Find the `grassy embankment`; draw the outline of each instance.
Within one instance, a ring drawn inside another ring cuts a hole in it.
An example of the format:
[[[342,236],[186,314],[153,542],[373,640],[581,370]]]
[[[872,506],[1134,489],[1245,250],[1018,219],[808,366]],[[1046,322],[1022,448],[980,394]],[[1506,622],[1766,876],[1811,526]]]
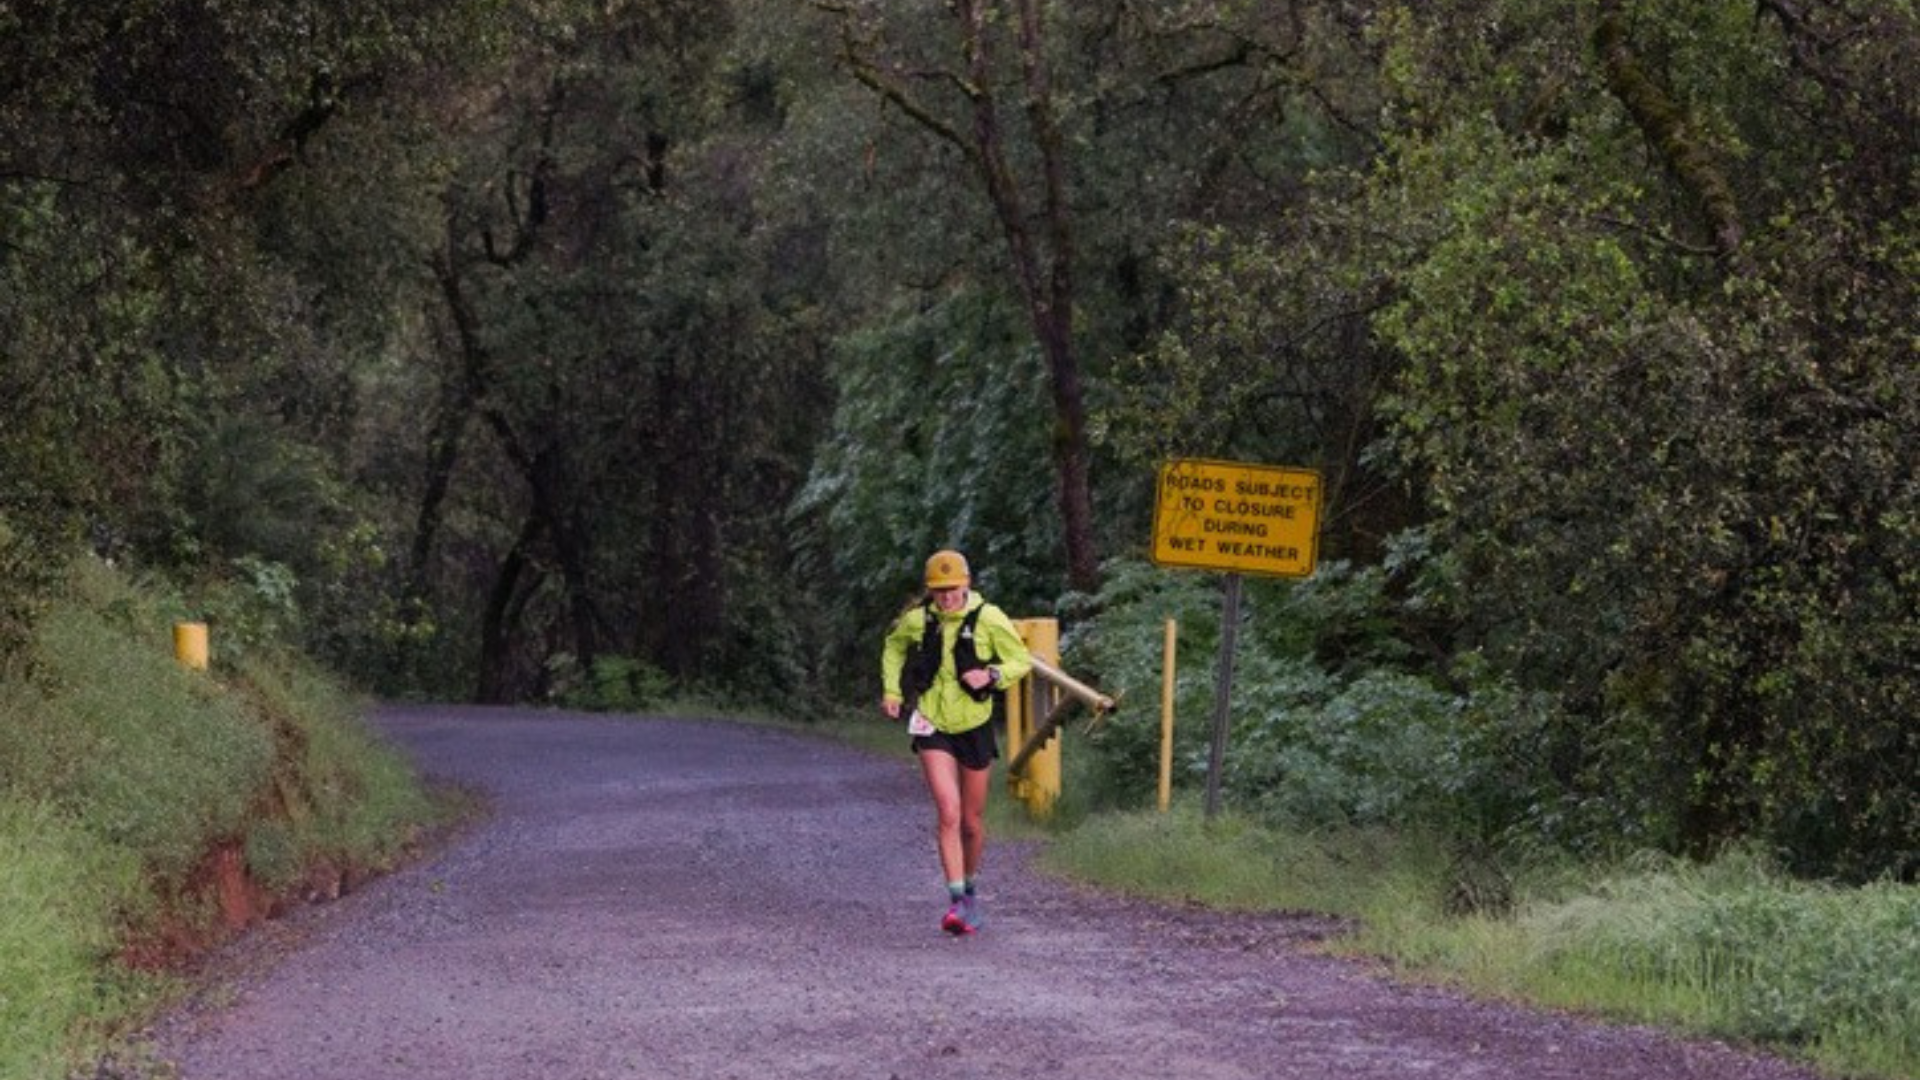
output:
[[[1730,856],[1708,866],[1653,859],[1615,867],[1538,866],[1514,872],[1498,913],[1453,913],[1458,874],[1441,845],[1378,832],[1294,837],[1222,816],[1210,825],[1188,807],[1171,814],[1095,815],[1067,823],[1046,845],[1043,864],[1055,872],[1140,895],[1248,910],[1308,910],[1353,918],[1358,929],[1329,947],[1343,953],[1384,957],[1409,976],[1455,984],[1469,991],[1755,1044],[1809,1061],[1831,1076],[1912,1079],[1920,1076],[1920,887],[1890,883],[1843,889],[1784,879],[1753,858]]]
[[[189,672],[173,660],[170,632],[180,604],[135,588],[103,565],[77,566],[69,596],[39,623],[29,666],[17,661],[0,675],[0,1080],[45,1080],[84,1067],[118,1033],[167,998],[166,959],[218,938],[231,914],[212,889],[216,851],[245,867],[244,885],[258,899],[297,895],[319,881],[381,869],[399,859],[410,841],[445,812],[399,757],[359,723],[359,703],[335,683],[298,661],[259,649],[223,661],[216,627],[213,671]]]

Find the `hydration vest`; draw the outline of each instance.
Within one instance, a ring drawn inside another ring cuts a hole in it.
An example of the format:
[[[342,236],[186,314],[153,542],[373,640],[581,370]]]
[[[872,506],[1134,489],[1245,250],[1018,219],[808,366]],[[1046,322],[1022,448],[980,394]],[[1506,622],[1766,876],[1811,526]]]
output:
[[[910,648],[902,672],[903,709],[909,713],[917,706],[918,699],[931,685],[940,668],[944,642],[938,614],[932,603],[923,605],[925,623],[921,642]],[[986,668],[996,657],[981,657],[976,642],[977,622],[987,605],[983,603],[967,613],[960,626],[953,648],[956,679],[969,671]],[[990,683],[979,689],[969,688],[962,679],[961,689],[976,701],[987,701],[1002,693]]]

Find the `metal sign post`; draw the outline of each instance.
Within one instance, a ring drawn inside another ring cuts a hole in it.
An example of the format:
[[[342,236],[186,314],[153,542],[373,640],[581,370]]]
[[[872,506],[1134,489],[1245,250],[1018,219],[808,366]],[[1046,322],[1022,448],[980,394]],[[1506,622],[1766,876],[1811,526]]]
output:
[[[1174,723],[1175,715],[1177,621],[1169,617],[1164,626],[1161,737],[1158,784],[1158,809],[1162,814],[1170,810]]]
[[[1154,520],[1153,561],[1159,565],[1224,571],[1222,623],[1207,780],[1206,817],[1214,818],[1220,804],[1243,573],[1305,578],[1315,571],[1322,484],[1315,470],[1190,459],[1170,461],[1160,470]]]
[[[1212,820],[1220,811],[1222,776],[1228,732],[1229,705],[1238,627],[1242,578],[1241,574],[1229,572],[1224,577],[1221,632],[1209,755],[1205,808],[1205,819]]]

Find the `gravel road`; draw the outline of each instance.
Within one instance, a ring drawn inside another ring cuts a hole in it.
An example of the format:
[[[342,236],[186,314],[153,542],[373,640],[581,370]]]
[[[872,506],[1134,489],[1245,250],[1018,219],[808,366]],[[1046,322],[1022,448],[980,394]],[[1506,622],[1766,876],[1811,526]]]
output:
[[[1016,845],[991,846],[983,890],[990,921],[982,935],[953,940],[936,929],[943,904],[930,839],[930,815],[912,765],[779,731],[719,722],[615,719],[530,711],[389,707],[373,717],[427,772],[489,792],[492,814],[430,858],[333,903],[279,920],[213,959],[214,988],[155,1027],[150,1048],[185,1080],[718,1080],[730,1078],[1200,1080],[1318,1078],[1811,1080],[1811,1072],[1728,1048],[1392,984],[1360,965],[1315,955],[1301,947],[1321,930],[1314,920],[1213,914],[1111,899],[1034,874]]]

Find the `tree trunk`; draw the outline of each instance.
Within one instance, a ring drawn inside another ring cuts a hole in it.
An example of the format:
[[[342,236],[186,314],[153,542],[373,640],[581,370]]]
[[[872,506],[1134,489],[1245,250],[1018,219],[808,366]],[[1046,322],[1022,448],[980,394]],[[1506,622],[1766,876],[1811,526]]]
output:
[[[1058,327],[1042,341],[1049,363],[1057,423],[1053,443],[1054,462],[1057,476],[1057,497],[1062,517],[1070,587],[1089,595],[1099,588],[1099,559],[1093,531],[1085,409],[1077,362],[1070,333]]]
[[[435,418],[428,438],[426,475],[418,509],[408,571],[411,597],[424,600],[430,588],[430,560],[442,517],[442,511],[457,463],[467,423],[473,407],[472,394],[462,379],[460,385],[448,387],[444,393],[442,406]]]
[[[654,401],[661,402],[652,457],[654,472],[649,568],[650,594],[661,599],[660,609],[645,621],[643,632],[647,656],[677,681],[697,678],[711,655],[723,622],[723,565],[719,516],[724,483],[718,458],[697,448],[722,444],[723,434],[713,430],[712,418],[723,413],[709,380],[700,371],[687,372],[676,358],[663,358],[655,372]]]
[[[510,678],[512,632],[520,609],[515,597],[521,595],[520,582],[529,565],[528,549],[537,538],[542,527],[540,517],[529,514],[515,543],[497,570],[483,615],[481,629],[481,643],[475,700],[481,704],[501,704],[510,702],[514,696]]]
[[[562,450],[549,446],[534,447],[516,428],[511,418],[489,399],[490,362],[475,330],[476,320],[465,295],[451,240],[447,251],[435,260],[434,268],[453,319],[462,358],[464,400],[472,404],[493,431],[505,455],[521,475],[528,488],[532,517],[543,527],[550,539],[563,576],[568,604],[568,614],[575,653],[584,668],[591,669],[598,653],[598,620],[591,596],[589,546],[575,519],[566,493],[567,471]]]
[[[558,449],[547,448],[534,455],[524,472],[531,490],[534,512],[545,524],[562,575],[575,653],[584,671],[591,671],[598,659],[598,615],[592,599],[589,543],[570,509],[571,501],[565,495],[566,469],[563,453]]]
[[[1093,526],[1085,405],[1074,332],[1075,300],[1073,222],[1066,191],[1066,148],[1057,123],[1046,56],[1042,0],[1015,0],[1012,23],[1020,53],[1021,91],[1038,160],[1045,253],[1030,223],[1019,181],[1008,160],[994,88],[995,68],[989,32],[1007,25],[1000,0],[954,0],[949,6],[960,26],[964,71],[949,72],[947,82],[962,89],[970,108],[971,130],[963,133],[907,91],[897,66],[886,67],[871,54],[873,38],[858,26],[852,6],[830,0],[814,0],[818,6],[842,18],[844,58],[857,79],[901,109],[910,118],[963,153],[979,175],[1007,245],[1014,279],[1047,364],[1056,423],[1052,444],[1069,586],[1084,593],[1098,590],[1099,560]]]
[[[1098,589],[1098,555],[1093,532],[1084,397],[1072,325],[1075,311],[1074,249],[1071,213],[1066,196],[1064,146],[1055,117],[1045,52],[1045,35],[1038,0],[1018,0],[1018,31],[1026,110],[1040,160],[1043,221],[1048,249],[1043,257],[1033,235],[1018,182],[1009,163],[991,85],[992,55],[987,33],[993,4],[988,0],[964,0],[956,8],[966,40],[968,85],[972,87],[974,159],[1004,234],[1018,285],[1048,365],[1056,422],[1052,445],[1070,588],[1089,593]]]

